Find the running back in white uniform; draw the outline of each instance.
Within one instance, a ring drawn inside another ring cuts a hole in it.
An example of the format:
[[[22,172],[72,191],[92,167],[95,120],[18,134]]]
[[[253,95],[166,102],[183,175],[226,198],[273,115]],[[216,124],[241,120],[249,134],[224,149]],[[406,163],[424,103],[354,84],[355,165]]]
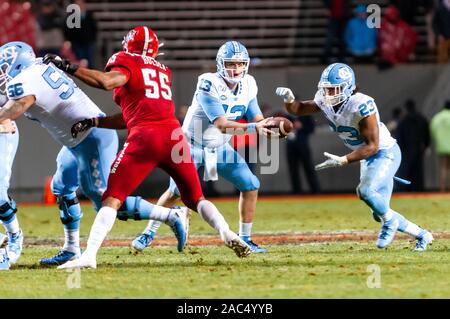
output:
[[[318,90],[314,98],[314,101],[322,111],[326,117],[333,131],[337,132],[344,144],[351,149],[355,150],[364,145],[365,143],[360,134],[359,127],[359,123],[362,119],[376,113],[377,122],[379,123],[379,149],[390,149],[396,142],[384,124],[380,120],[379,112],[373,98],[367,95],[361,93],[357,93],[353,95],[339,108],[338,112],[334,112],[333,108],[325,105],[324,98],[322,90]]]

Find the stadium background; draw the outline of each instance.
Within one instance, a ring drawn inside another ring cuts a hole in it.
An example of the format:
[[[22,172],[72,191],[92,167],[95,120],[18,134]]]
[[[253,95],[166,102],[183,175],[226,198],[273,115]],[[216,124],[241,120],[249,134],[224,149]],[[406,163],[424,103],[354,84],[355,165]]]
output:
[[[318,0],[260,1],[198,1],[88,1],[88,9],[93,11],[98,24],[96,67],[101,68],[112,53],[120,48],[121,39],[131,27],[143,24],[152,27],[165,44],[161,51],[165,53],[159,60],[172,68],[174,100],[177,106],[190,103],[198,75],[214,68],[217,49],[226,40],[235,39],[247,46],[252,62],[249,72],[256,77],[259,88],[258,98],[260,105],[269,105],[269,113],[281,109],[282,103],[275,93],[276,86],[289,86],[302,99],[312,98],[323,66],[320,59],[325,39],[327,18],[323,2]],[[421,112],[429,119],[442,108],[444,102],[450,96],[450,64],[435,64],[435,55],[427,49],[424,9],[418,8],[415,28],[419,37],[414,61],[381,72],[375,65],[353,65],[350,57],[347,61],[354,69],[361,90],[375,98],[383,121],[387,122],[394,107],[402,105],[408,99],[414,99]],[[18,201],[41,201],[45,177],[54,173],[56,155],[60,147],[37,123],[21,118],[18,122],[21,138],[15,161],[11,185],[11,195]],[[1,42],[14,40],[33,41],[34,33],[33,3],[1,0],[0,5],[0,32]],[[333,169],[318,173],[323,192],[353,192],[358,180],[359,172],[358,164],[339,169]],[[330,130],[320,114],[315,117],[318,125],[310,140],[315,164],[322,161],[324,151],[336,154],[343,154],[348,151]],[[258,175],[261,181],[261,194],[289,193],[288,170],[285,155],[285,141],[280,141],[279,171],[273,175]],[[167,186],[168,180],[166,173],[156,170],[146,180],[137,191],[142,196],[159,196]],[[425,189],[432,191],[438,188],[437,161],[432,146],[425,159]],[[85,91],[106,113],[111,114],[118,110],[112,99],[112,94],[80,85]],[[216,187],[222,194],[230,194],[234,189],[226,182],[218,181]],[[384,8],[390,1],[351,1],[354,5],[358,3],[375,3]],[[123,142],[126,131],[118,133]]]

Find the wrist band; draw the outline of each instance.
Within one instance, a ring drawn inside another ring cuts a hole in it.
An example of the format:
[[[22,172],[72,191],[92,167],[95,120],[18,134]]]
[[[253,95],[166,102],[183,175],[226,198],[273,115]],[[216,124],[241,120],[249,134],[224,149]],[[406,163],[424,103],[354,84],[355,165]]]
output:
[[[256,131],[256,123],[248,123],[246,131],[249,133],[257,132]]]

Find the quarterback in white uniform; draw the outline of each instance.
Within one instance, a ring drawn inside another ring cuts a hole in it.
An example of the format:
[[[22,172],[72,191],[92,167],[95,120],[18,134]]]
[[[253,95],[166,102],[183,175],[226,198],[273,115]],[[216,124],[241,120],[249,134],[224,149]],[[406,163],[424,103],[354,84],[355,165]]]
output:
[[[250,59],[247,50],[244,45],[236,41],[229,41],[222,45],[217,54],[217,73],[205,73],[199,76],[196,91],[183,123],[182,129],[190,144],[191,155],[197,168],[204,167],[204,180],[217,180],[219,175],[229,181],[241,192],[239,204],[240,221],[239,226],[239,235],[249,246],[253,252],[262,253],[267,251],[253,242],[251,238],[251,232],[255,212],[258,191],[260,184],[258,178],[252,173],[244,159],[230,146],[229,141],[233,134],[241,134],[245,132],[257,132],[263,134],[268,130],[265,126],[268,119],[264,119],[257,101],[258,88],[254,77],[247,73]],[[133,241],[132,245],[137,251],[141,251],[150,244],[160,223],[150,221],[145,231]],[[169,188],[160,198],[157,204],[169,207],[175,203],[180,194],[174,182],[171,178]],[[238,123],[244,116],[250,123]]]
[[[322,73],[314,100],[304,101],[296,101],[292,92],[289,88],[281,87],[277,88],[276,94],[284,99],[285,106],[289,113],[296,115],[305,115],[322,111],[329,123],[333,131],[337,133],[346,146],[353,151],[344,156],[338,156],[325,152],[324,155],[329,159],[315,166],[317,170],[333,167],[339,167],[359,160],[361,164],[360,182],[357,188],[357,195],[371,208],[374,218],[382,223],[377,242],[377,247],[382,248],[387,247],[393,240],[397,230],[408,234],[416,238],[415,251],[424,251],[433,239],[432,234],[406,219],[403,215],[391,209],[389,205],[393,188],[394,176],[401,162],[401,153],[396,141],[381,121],[374,99],[362,93],[358,93],[356,89],[354,72],[347,64],[335,63],[328,66]]]

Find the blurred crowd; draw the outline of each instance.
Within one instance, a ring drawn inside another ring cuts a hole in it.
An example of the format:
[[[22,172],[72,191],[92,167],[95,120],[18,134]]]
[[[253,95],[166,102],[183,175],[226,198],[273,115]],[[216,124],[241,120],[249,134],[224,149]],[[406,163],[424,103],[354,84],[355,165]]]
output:
[[[360,63],[377,63],[381,70],[403,62],[414,61],[418,38],[417,33],[419,10],[426,20],[427,38],[427,46],[430,51],[436,51],[436,62],[441,63],[449,62],[450,38],[450,0],[391,0],[388,6],[383,11],[378,26],[376,18],[377,10],[360,3],[352,10],[352,0],[323,0],[328,13],[327,35],[322,60],[324,64],[340,61],[344,61],[347,56],[351,57],[353,62]],[[338,50],[333,50],[334,46]]]
[[[48,53],[52,53],[60,55],[85,66],[95,66],[97,29],[97,24],[92,13],[86,9],[86,1],[82,0],[61,1],[57,0],[36,0],[34,1],[4,1],[0,2],[0,18],[2,22],[2,26],[0,26],[0,42],[3,43],[19,39],[28,43],[34,48],[38,56],[42,56]],[[68,7],[71,4],[75,4],[79,7]],[[77,13],[78,8],[80,14],[76,17],[73,13]]]

